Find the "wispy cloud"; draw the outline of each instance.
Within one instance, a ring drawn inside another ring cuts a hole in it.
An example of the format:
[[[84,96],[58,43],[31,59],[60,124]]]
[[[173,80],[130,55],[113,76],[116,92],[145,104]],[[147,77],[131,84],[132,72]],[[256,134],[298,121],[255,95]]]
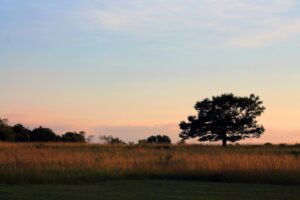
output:
[[[204,32],[213,32],[225,35],[225,39],[224,44],[237,47],[255,47],[268,44],[285,39],[300,33],[300,16],[290,14],[298,6],[295,0],[267,0],[263,1],[229,0],[188,0],[184,1],[174,0],[167,0],[163,1],[155,0],[147,1],[149,0],[133,0],[131,1],[120,1],[117,3],[108,3],[101,8],[95,8],[89,9],[85,12],[85,16],[94,26],[108,30],[142,35],[146,33],[157,34],[161,34],[183,32],[190,32],[202,34]]]

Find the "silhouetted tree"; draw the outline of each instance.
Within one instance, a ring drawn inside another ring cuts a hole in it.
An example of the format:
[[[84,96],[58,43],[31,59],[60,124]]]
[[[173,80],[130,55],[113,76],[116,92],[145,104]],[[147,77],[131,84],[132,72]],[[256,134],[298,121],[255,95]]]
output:
[[[197,116],[188,116],[188,122],[182,121],[179,126],[182,130],[179,136],[184,140],[191,138],[198,138],[199,141],[222,141],[223,146],[226,146],[227,141],[233,142],[247,138],[258,137],[264,132],[264,127],[257,124],[256,117],[261,115],[265,109],[262,105],[262,101],[260,101],[259,97],[252,94],[248,97],[238,97],[231,94],[223,94],[219,96],[213,96],[211,100],[207,98],[201,101],[196,103],[195,108],[198,113]]]
[[[107,144],[126,144],[125,142],[120,139],[116,137],[114,137],[110,135],[109,136],[103,135],[105,136],[100,136],[99,139],[102,140]]]
[[[55,134],[51,129],[47,128],[40,127],[33,130],[30,135],[30,140],[34,142],[48,142],[53,141],[51,142],[60,141],[61,139],[61,137]]]
[[[7,119],[0,119],[0,141],[8,141],[12,142],[15,141],[15,134],[11,127],[8,124],[8,123]]]
[[[22,124],[17,124],[13,126],[12,129],[14,131],[15,135],[15,141],[18,142],[29,142],[30,140],[30,135],[31,131],[23,126]]]
[[[170,144],[171,142],[171,140],[168,136],[164,135],[157,135],[155,136],[151,136],[147,138],[147,143],[151,143],[162,144]]]
[[[62,135],[62,141],[65,142],[86,142],[85,137],[85,132],[82,131],[78,133],[76,132],[68,132]]]

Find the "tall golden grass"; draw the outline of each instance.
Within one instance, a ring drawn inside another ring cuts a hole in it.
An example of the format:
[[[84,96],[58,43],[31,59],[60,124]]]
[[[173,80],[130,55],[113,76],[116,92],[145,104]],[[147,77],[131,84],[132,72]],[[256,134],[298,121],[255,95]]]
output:
[[[227,181],[250,182],[257,182],[285,184],[300,184],[300,146],[235,146],[224,148],[218,146],[182,145],[151,145],[147,146],[76,144],[33,144],[0,143],[0,183],[70,183],[93,182],[108,179],[145,179],[149,178],[170,179],[191,179],[207,181]]]

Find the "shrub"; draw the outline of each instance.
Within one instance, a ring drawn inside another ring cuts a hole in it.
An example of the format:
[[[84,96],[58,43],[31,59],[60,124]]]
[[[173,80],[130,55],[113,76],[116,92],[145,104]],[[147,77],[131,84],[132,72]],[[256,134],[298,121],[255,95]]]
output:
[[[76,132],[68,132],[62,135],[62,141],[65,142],[86,142],[85,136],[85,132],[82,131],[78,133]]]
[[[157,135],[155,136],[151,136],[147,138],[147,143],[163,144],[170,144],[171,142],[171,140],[168,136],[164,135]]]

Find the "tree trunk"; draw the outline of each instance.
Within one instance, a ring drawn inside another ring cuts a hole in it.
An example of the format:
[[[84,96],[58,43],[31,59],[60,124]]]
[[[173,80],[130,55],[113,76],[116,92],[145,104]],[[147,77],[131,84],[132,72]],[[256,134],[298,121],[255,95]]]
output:
[[[222,146],[225,147],[226,147],[227,143],[226,133],[225,135],[224,133],[222,140]]]

